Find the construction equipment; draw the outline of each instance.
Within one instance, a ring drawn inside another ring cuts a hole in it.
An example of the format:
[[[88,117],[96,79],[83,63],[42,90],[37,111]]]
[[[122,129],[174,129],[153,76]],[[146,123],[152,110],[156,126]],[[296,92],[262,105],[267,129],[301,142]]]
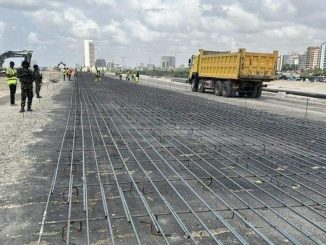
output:
[[[55,68],[59,70],[60,70],[60,66],[62,65],[64,69],[66,66],[66,64],[61,61]]]
[[[31,62],[32,54],[33,51],[21,50],[23,51],[7,51],[1,54],[0,57],[0,70],[2,69],[2,65],[4,64],[5,59],[9,58],[24,57],[24,59],[30,63]]]
[[[209,51],[200,49],[198,55],[193,55],[189,60],[189,82],[192,86],[192,91],[196,92],[197,91],[204,93],[206,89],[214,90],[215,94],[219,96],[231,97],[236,95],[257,98],[261,97],[263,82],[274,80],[276,71],[278,54],[277,50],[272,53],[260,53],[246,52],[246,49],[241,48],[236,52],[230,53],[232,52]]]

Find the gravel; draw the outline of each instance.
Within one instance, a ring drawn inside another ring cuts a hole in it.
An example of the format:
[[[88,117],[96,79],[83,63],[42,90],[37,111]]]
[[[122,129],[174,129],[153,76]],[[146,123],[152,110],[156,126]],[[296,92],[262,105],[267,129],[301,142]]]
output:
[[[9,106],[9,96],[2,92],[3,97],[0,100],[0,195],[0,244],[21,244],[26,241],[26,236],[34,236],[39,228],[39,217],[34,216],[32,212],[42,212],[43,207],[42,198],[36,198],[31,194],[49,180],[49,176],[45,176],[40,173],[35,164],[37,160],[38,154],[32,153],[30,148],[43,143],[42,134],[43,129],[53,122],[53,115],[52,111],[63,107],[54,101],[54,97],[60,93],[67,85],[67,83],[53,83],[49,81],[55,79],[59,81],[59,73],[44,73],[44,83],[41,92],[43,98],[39,100],[34,97],[32,106],[33,112],[19,113],[20,107],[20,95],[16,95],[16,102],[18,106]],[[4,90],[7,88],[2,82],[1,89]],[[41,191],[35,195],[42,195],[45,194]],[[18,87],[17,92],[21,89]]]

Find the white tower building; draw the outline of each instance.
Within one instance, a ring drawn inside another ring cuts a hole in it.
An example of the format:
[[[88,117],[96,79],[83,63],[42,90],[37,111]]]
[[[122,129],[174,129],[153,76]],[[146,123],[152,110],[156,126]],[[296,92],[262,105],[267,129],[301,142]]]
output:
[[[95,45],[93,41],[91,40],[84,40],[84,66],[87,68],[94,68],[95,66]]]

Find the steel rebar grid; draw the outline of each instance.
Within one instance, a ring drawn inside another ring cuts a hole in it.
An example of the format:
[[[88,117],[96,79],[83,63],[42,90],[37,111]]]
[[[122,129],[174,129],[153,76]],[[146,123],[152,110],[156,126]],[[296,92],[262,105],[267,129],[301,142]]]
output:
[[[171,92],[114,80],[106,80],[101,84],[93,84],[91,77],[84,77],[79,83],[71,100],[76,99],[76,103],[71,105],[55,173],[44,215],[39,242],[46,226],[60,221],[49,213],[56,208],[57,193],[68,187],[68,194],[72,211],[68,213],[68,221],[85,223],[90,222],[90,228],[69,236],[87,244],[87,238],[91,233],[90,242],[99,240],[95,232],[105,226],[93,226],[101,213],[106,221],[107,231],[106,240],[112,242],[137,241],[137,235],[141,234],[139,243],[171,243],[176,235],[181,232],[187,236],[178,236],[179,242],[208,243],[209,238],[218,243],[233,242],[254,242],[277,243],[288,240],[294,243],[304,243],[308,241],[322,244],[324,235],[325,192],[321,187],[325,187],[325,173],[320,171],[316,167],[325,165],[324,160],[325,133],[323,123],[305,121],[310,127],[309,132],[286,138],[286,130],[297,133],[303,124],[302,120],[282,117],[279,124],[272,127],[266,127],[273,120],[279,119],[278,116],[225,105]],[[134,220],[133,236],[128,235],[130,239],[120,237],[124,234],[119,226],[118,218],[128,223],[128,218]],[[70,158],[69,175],[65,177],[63,154],[63,148],[71,149],[76,142],[74,158]],[[141,225],[139,217],[147,217],[156,231],[163,232],[162,236],[153,238],[147,226]],[[305,139],[315,141],[315,149],[310,149],[296,140]],[[89,205],[90,219],[85,212],[85,207],[92,202],[97,202],[96,210]],[[83,187],[82,197],[73,193],[74,189]],[[115,210],[125,210],[126,204],[130,212],[116,215]],[[71,143],[71,131],[76,128],[76,138]],[[71,110],[77,111],[75,120],[70,119]],[[232,115],[245,117],[246,121],[235,120]],[[171,218],[159,218],[161,214],[170,214]],[[122,202],[117,205],[114,193]],[[295,183],[299,187],[292,189],[290,183]],[[129,191],[122,188],[131,183]],[[231,217],[221,210],[231,211]],[[285,216],[283,209],[292,212]],[[202,226],[207,233],[208,237],[202,233]],[[273,133],[278,128],[282,133]],[[215,229],[226,231],[221,234]],[[205,178],[213,181],[208,184]],[[306,169],[308,165],[316,168]],[[192,225],[199,222],[200,227]],[[258,185],[254,180],[263,182]],[[289,147],[283,148],[289,141]],[[298,220],[301,227],[296,227]],[[212,214],[216,219],[211,220]],[[150,192],[144,190],[155,190]]]
[[[322,242],[317,239],[313,238],[309,233],[307,233],[303,230],[298,230],[307,235],[307,237],[311,238],[317,242],[317,243],[321,244]],[[282,219],[286,222],[293,226],[296,230],[297,229],[296,225],[294,225],[290,223],[280,215],[277,216]],[[294,242],[297,242],[293,238],[286,234],[284,235],[289,239]],[[269,208],[271,207],[268,207],[265,203],[261,203],[264,205]],[[278,230],[282,233],[283,233],[282,230]],[[210,174],[207,171],[205,172],[208,174]],[[252,194],[248,192],[249,196],[250,195]],[[216,194],[213,192],[212,190],[212,194]],[[261,201],[259,200],[256,198],[257,201]],[[275,210],[271,210],[275,213],[277,213],[273,211]],[[214,180],[218,181],[217,179]],[[149,126],[147,125],[146,125],[147,127]],[[160,137],[162,137],[161,134]],[[129,114],[130,116],[130,111]]]

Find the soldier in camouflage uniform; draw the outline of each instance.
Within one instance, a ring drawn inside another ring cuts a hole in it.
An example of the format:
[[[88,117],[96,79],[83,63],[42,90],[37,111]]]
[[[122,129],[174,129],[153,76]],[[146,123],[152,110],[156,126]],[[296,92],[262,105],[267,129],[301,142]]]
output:
[[[34,69],[34,76],[36,88],[36,92],[37,98],[42,98],[42,96],[40,96],[40,93],[42,81],[43,77],[41,73],[40,74],[38,65],[35,64],[33,67]]]
[[[17,76],[20,80],[21,84],[21,108],[20,112],[25,112],[25,108],[26,98],[28,98],[28,104],[27,111],[32,111],[31,106],[32,106],[33,92],[33,81],[35,80],[33,72],[29,68],[29,62],[27,61],[23,61],[22,64],[22,68],[20,68],[17,72]]]

